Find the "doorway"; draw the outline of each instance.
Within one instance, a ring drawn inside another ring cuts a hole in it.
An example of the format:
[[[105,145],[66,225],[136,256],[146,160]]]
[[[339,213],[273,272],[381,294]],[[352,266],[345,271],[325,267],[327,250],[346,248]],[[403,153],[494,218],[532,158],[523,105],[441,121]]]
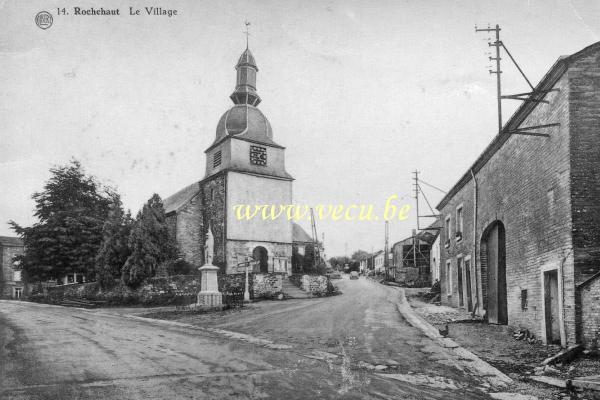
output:
[[[481,245],[482,265],[486,265],[487,273],[486,295],[487,299],[487,314],[488,322],[494,324],[500,324],[504,325],[508,323],[507,300],[506,277],[506,259],[505,236],[505,230],[503,225],[500,221],[496,221],[485,230]]]
[[[463,281],[463,258],[458,256],[457,261],[457,269],[458,289],[459,303],[459,307],[464,307],[464,302]]]
[[[471,260],[469,259],[465,259],[464,263],[466,279],[466,290],[467,310],[472,312],[473,308],[472,294],[471,275]]]
[[[258,272],[263,273],[268,273],[268,253],[267,249],[261,246],[258,246],[254,248],[252,255],[254,260],[258,262]]]
[[[559,306],[558,274],[557,270],[552,270],[544,272],[544,290],[546,337],[547,343],[560,344]]]

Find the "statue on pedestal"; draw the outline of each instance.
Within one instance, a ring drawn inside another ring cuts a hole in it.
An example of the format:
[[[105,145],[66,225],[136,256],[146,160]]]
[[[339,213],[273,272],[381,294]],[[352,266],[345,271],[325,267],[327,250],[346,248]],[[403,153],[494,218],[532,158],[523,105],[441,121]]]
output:
[[[198,294],[197,301],[197,306],[202,307],[211,307],[220,308],[222,305],[222,296],[218,289],[218,281],[217,272],[220,269],[212,264],[214,249],[214,237],[210,225],[208,227],[207,239],[204,246],[204,252],[205,264],[200,268],[201,274],[201,290]]]

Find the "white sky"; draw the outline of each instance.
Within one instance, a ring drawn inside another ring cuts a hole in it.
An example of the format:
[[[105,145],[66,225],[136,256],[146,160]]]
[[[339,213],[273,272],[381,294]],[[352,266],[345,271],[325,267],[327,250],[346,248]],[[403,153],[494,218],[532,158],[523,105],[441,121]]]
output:
[[[252,21],[250,46],[259,66],[258,91],[264,101],[260,106],[272,125],[276,142],[286,147],[287,169],[294,177],[294,202],[301,204],[372,204],[381,209],[387,197],[394,194],[411,203],[411,173],[416,167],[425,181],[447,190],[460,178],[497,132],[495,79],[488,74],[487,35],[473,33],[474,24],[500,23],[502,39],[535,85],[560,55],[572,53],[600,40],[600,1],[459,1],[247,1],[166,1],[137,4],[177,9],[178,17],[128,16],[126,11],[137,2],[96,1],[10,1],[0,2],[0,235],[13,235],[5,222],[12,219],[26,226],[33,223],[31,194],[41,189],[51,166],[66,163],[72,156],[81,160],[88,172],[118,187],[126,206],[134,212],[156,191],[164,198],[204,176],[204,150],[213,142],[217,120],[231,104],[228,97],[235,85],[234,66],[245,45],[243,21]],[[324,231],[328,256],[344,254],[346,242],[349,250],[383,248],[384,222],[344,222],[318,221],[319,234]],[[56,15],[56,7],[120,7],[122,17]],[[504,60],[503,87],[508,94],[528,90],[515,68]],[[390,244],[409,235],[415,224],[413,212],[409,221],[390,223]],[[33,22],[37,11],[48,10],[54,15],[54,26],[41,31]],[[518,102],[504,101],[505,122]],[[433,206],[442,195],[424,187]]]

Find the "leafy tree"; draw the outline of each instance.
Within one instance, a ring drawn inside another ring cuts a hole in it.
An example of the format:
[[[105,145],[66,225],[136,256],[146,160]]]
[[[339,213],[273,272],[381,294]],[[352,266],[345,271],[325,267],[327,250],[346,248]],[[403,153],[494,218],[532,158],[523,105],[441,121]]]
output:
[[[349,258],[345,256],[341,256],[337,257],[333,257],[329,259],[329,261],[332,266],[333,267],[338,270],[343,270],[346,264],[348,264],[351,262],[350,258]]]
[[[35,202],[35,210],[34,214],[39,221],[30,227],[22,227],[13,221],[9,222],[15,232],[22,237],[25,245],[25,252],[20,258],[26,276],[32,281],[62,278],[65,274],[77,272],[85,274],[88,279],[93,279],[95,272],[95,258],[102,241],[102,229],[108,214],[110,202],[110,189],[102,187],[92,176],[87,176],[79,161],[73,159],[68,165],[55,167],[50,169],[51,176],[41,192],[34,193],[32,197]]]
[[[130,254],[128,242],[132,224],[132,220],[130,212],[125,213],[123,209],[121,200],[119,194],[113,194],[108,217],[104,224],[102,232],[102,243],[96,258],[96,273],[97,279],[103,287],[108,287],[113,285],[116,279],[121,278],[121,270]]]
[[[138,214],[131,230],[128,243],[131,252],[124,265],[122,271],[122,278],[123,282],[130,286],[135,287],[139,285],[144,279],[154,276],[159,266],[164,262],[175,259],[177,255],[176,246],[174,240],[171,236],[166,220],[164,207],[161,198],[155,193],[143,207]]]
[[[367,252],[363,250],[357,250],[352,254],[351,259],[354,261],[360,261],[370,256],[371,255]]]

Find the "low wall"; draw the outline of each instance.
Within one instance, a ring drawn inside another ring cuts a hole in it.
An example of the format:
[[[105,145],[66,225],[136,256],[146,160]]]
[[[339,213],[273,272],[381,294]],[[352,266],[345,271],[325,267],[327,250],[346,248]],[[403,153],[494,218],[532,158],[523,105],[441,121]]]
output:
[[[200,288],[200,277],[196,275],[180,275],[168,277],[159,277],[147,279],[140,287],[135,290],[125,285],[118,284],[108,289],[103,290],[97,282],[57,286],[42,288],[31,295],[29,300],[53,304],[59,304],[67,300],[100,301],[107,305],[179,305],[188,304],[194,301]]]
[[[252,293],[254,298],[276,298],[278,295],[283,293],[283,280],[286,275],[281,273],[270,273],[266,274],[253,274],[253,278],[254,282]]]
[[[330,282],[328,277],[323,275],[302,275],[301,282],[301,289],[308,293],[310,293],[315,296],[325,296],[331,294]]]
[[[165,277],[156,277],[147,279],[135,290],[120,283],[111,288],[103,290],[97,282],[47,287],[37,286],[38,290],[29,297],[33,301],[54,304],[60,304],[67,300],[99,301],[107,305],[142,305],[146,306],[161,305],[187,305],[196,301],[196,297],[201,288],[201,277],[197,275],[177,275]],[[251,299],[268,299],[275,298],[282,293],[283,281],[285,274],[275,273],[268,274],[248,274],[249,291]],[[220,293],[240,292],[245,290],[245,274],[230,274],[228,275],[218,275],[218,285]]]

